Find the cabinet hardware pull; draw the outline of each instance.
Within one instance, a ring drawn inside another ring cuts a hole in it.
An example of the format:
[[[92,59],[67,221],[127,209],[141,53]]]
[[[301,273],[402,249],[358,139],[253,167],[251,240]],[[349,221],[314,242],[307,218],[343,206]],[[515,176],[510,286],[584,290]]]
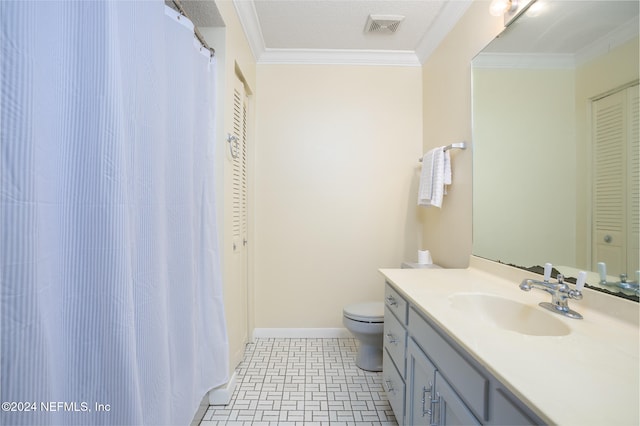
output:
[[[423,417],[428,414],[430,419],[430,424],[433,412],[432,414],[432,408],[431,410],[432,403],[431,394],[433,387],[433,383],[429,381],[429,388],[423,386],[421,403],[422,401],[422,417]],[[427,401],[426,394],[430,394],[429,395],[430,408],[428,409],[425,408],[425,404]]]
[[[397,346],[397,340],[395,336],[391,333],[387,333],[386,335],[387,339],[390,344],[393,344]]]
[[[391,295],[390,295],[386,297],[386,299],[387,303],[391,306],[397,306],[398,304],[395,298]]]
[[[432,419],[431,426],[436,426],[441,424],[445,424],[444,421],[446,421],[444,410],[443,408],[444,404],[443,399],[439,392],[436,391],[436,398],[431,400],[431,410],[433,414]]]
[[[385,382],[387,388],[387,392],[395,394],[395,389],[393,388],[393,384],[391,380],[390,379],[386,379]]]

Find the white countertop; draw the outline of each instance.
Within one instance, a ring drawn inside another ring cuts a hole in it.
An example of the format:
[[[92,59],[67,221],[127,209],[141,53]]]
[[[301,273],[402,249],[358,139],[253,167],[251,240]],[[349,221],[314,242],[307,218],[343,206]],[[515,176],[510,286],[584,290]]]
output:
[[[571,319],[545,310],[536,304],[543,301],[551,301],[550,294],[537,290],[523,292],[518,286],[522,279],[538,277],[526,271],[495,264],[478,258],[473,258],[469,269],[382,269],[381,272],[399,292],[437,324],[545,421],[552,424],[569,425],[640,425],[640,336],[639,332],[640,304],[587,289],[583,291],[583,300],[569,300],[569,307],[585,316],[582,320]],[[472,314],[451,307],[449,296],[457,293],[478,293],[495,295],[535,307],[564,322],[571,330],[567,336],[532,336],[502,329],[477,318]]]

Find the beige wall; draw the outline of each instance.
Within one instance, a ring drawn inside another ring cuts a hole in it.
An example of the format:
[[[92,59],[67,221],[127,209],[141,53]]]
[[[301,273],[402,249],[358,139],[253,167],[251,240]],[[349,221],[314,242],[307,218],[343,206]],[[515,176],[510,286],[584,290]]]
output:
[[[424,151],[433,147],[461,140],[471,140],[471,116],[470,60],[502,30],[502,19],[493,17],[486,13],[488,2],[475,0],[468,12],[424,65]],[[472,247],[471,211],[472,205],[472,153],[468,151],[453,153],[454,184],[445,199],[442,209],[424,209],[421,214],[423,225],[423,247],[431,250],[436,263],[449,267],[465,267]],[[636,38],[606,55],[577,69],[574,76],[575,112],[577,154],[575,164],[589,164],[589,154],[582,142],[590,137],[588,124],[590,99],[639,78],[639,44]],[[583,268],[588,268],[589,239],[590,227],[588,215],[578,215],[575,223],[576,243],[574,252],[576,265]],[[575,167],[585,173],[576,177],[575,211],[585,211],[582,206],[590,204],[588,167]]]
[[[257,71],[254,203],[255,225],[255,258],[253,263],[255,288],[255,327],[260,328],[323,328],[342,327],[342,307],[349,303],[382,299],[384,281],[377,271],[380,267],[396,267],[417,252],[420,235],[414,206],[416,202],[417,161],[422,151],[422,114],[421,69],[413,67],[392,67],[329,65],[259,65]]]
[[[442,210],[416,208],[418,166],[417,158],[432,147],[462,140],[471,141],[470,61],[474,55],[502,29],[502,20],[488,15],[488,1],[476,1],[423,68],[399,67],[297,65],[259,65],[256,70],[254,104],[256,127],[253,133],[253,171],[250,212],[253,221],[251,269],[253,288],[248,295],[256,300],[248,315],[256,316],[249,326],[260,328],[320,328],[341,327],[342,307],[348,303],[382,298],[383,282],[377,270],[381,267],[396,267],[404,260],[415,260],[417,248],[431,248],[435,261],[449,267],[466,267],[471,249],[471,150],[453,152],[454,181]],[[234,290],[228,281],[225,286],[225,298],[233,299]],[[225,0],[219,6],[226,20]]]
[[[424,139],[423,148],[425,152],[435,147],[461,141],[471,142],[471,149],[452,152],[453,183],[444,199],[442,209],[432,208],[419,208],[421,219],[423,226],[422,248],[431,250],[434,262],[446,267],[467,267],[472,245],[472,166],[473,144],[471,136],[471,59],[503,29],[503,19],[489,15],[489,1],[475,0],[462,18],[423,66],[423,129]]]
[[[473,73],[474,149],[473,224],[473,253],[484,258],[527,267],[543,264],[550,261],[560,265],[575,265],[576,250],[575,225],[578,206],[576,202],[576,158],[574,69],[552,69],[474,68]]]
[[[224,229],[222,248],[225,306],[230,352],[230,370],[234,369],[242,360],[246,344],[250,335],[252,310],[250,282],[246,281],[247,257],[233,252],[232,219],[232,162],[225,136],[233,130],[233,89],[238,70],[241,72],[248,92],[254,91],[256,87],[256,64],[231,0],[217,1],[217,5],[226,25],[226,49],[224,71],[225,90],[224,95],[224,124],[218,128],[218,141],[224,154],[218,157],[224,164]],[[253,114],[249,113],[248,140],[250,144],[254,133]],[[251,110],[251,99],[248,106]]]
[[[244,274],[238,274],[237,266],[238,258],[233,254],[230,218],[231,218],[231,164],[226,136],[232,130],[233,116],[233,89],[236,70],[240,69],[249,89],[255,91],[256,81],[256,67],[255,62],[231,0],[216,0],[216,4],[226,26],[219,28],[199,28],[207,41],[216,51],[218,90],[217,108],[216,151],[216,193],[222,196],[216,199],[218,224],[223,278],[223,287],[230,357],[229,364],[230,374],[242,359],[247,336],[251,325],[250,287],[243,281]],[[253,133],[253,121],[249,121],[249,136]]]
[[[227,226],[222,235],[224,293],[231,357],[230,372],[240,360],[244,344],[241,338],[248,318],[248,328],[341,327],[341,311],[344,304],[382,297],[383,280],[376,270],[381,267],[397,267],[402,260],[414,260],[418,248],[430,248],[435,262],[447,267],[466,267],[471,250],[472,194],[471,84],[470,61],[477,52],[502,30],[502,19],[488,15],[488,1],[477,0],[422,68],[406,67],[263,65],[257,68],[230,0],[215,0],[226,27],[201,30],[217,53],[220,86],[217,162],[219,192],[228,197],[224,184],[230,180],[225,137],[232,120],[230,105],[235,69],[240,69],[253,96],[249,107],[257,122],[249,122],[250,163],[249,288],[244,290],[234,274]],[[454,181],[441,209],[416,208],[418,157],[429,148],[463,140],[471,143],[471,150],[453,152]],[[218,203],[220,224],[229,213],[230,202]]]

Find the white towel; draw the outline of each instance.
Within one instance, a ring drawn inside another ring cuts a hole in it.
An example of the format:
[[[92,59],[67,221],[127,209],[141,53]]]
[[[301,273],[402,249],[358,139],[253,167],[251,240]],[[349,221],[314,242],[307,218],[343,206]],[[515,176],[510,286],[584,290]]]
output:
[[[450,155],[448,151],[444,151],[443,147],[439,147],[431,150],[424,155],[422,163],[418,199],[418,205],[423,206],[428,206],[441,207],[444,194],[446,194],[446,185],[451,184],[451,172]]]

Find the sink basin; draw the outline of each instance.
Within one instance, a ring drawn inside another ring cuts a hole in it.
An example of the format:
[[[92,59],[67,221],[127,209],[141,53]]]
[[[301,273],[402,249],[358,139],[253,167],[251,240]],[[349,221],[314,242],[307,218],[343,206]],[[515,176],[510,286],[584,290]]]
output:
[[[457,293],[449,297],[452,308],[472,315],[500,328],[527,335],[540,336],[563,336],[570,333],[570,329],[563,321],[536,307],[527,305],[502,297],[488,294],[474,293]]]

